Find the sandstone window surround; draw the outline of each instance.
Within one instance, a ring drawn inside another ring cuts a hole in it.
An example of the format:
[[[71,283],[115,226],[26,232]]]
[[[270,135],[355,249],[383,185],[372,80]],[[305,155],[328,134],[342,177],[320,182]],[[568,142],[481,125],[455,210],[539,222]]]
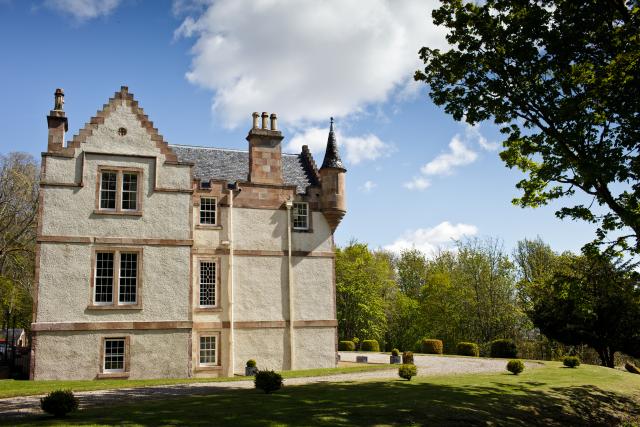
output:
[[[203,331],[198,333],[197,364],[196,371],[200,371],[217,370],[221,369],[220,356],[220,332],[208,331]]]
[[[201,196],[199,203],[199,226],[218,226],[217,209],[217,198],[213,197],[209,197]]]
[[[101,339],[100,364],[100,370],[97,378],[128,378],[130,369],[130,336],[120,336],[112,337],[108,336]]]
[[[92,255],[91,284],[90,300],[87,308],[93,310],[97,309],[106,310],[114,309],[137,310],[142,309],[142,292],[143,248],[125,248],[102,247],[94,249]]]
[[[142,209],[143,193],[142,189],[143,177],[143,170],[139,168],[108,166],[99,166],[98,169],[96,183],[96,204],[94,214],[121,215],[133,215],[138,216],[142,215]]]
[[[309,203],[305,202],[293,202],[293,206],[291,211],[292,219],[292,226],[294,231],[310,231],[310,218]]]
[[[197,265],[197,286],[196,299],[197,297],[195,312],[221,311],[222,310],[219,304],[220,298],[220,265],[219,258],[211,257],[196,257]]]

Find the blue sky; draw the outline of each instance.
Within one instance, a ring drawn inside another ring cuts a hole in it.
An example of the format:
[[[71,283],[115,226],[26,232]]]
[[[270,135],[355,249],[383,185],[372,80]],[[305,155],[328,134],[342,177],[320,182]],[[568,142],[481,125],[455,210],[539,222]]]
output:
[[[557,250],[577,250],[593,238],[593,227],[582,223],[557,220],[553,213],[559,204],[533,210],[512,206],[511,199],[519,195],[515,185],[522,175],[507,169],[498,157],[500,138],[494,126],[486,122],[474,128],[454,121],[428,99],[426,86],[412,82],[412,74],[420,65],[416,51],[424,45],[446,48],[441,30],[431,25],[430,14],[434,2],[415,0],[256,1],[244,0],[195,1],[91,0],[51,0],[36,1],[0,0],[0,36],[3,60],[0,72],[3,92],[0,115],[6,122],[0,145],[0,153],[23,150],[36,156],[47,147],[46,115],[52,107],[54,88],[64,88],[70,139],[121,85],[127,85],[169,143],[246,149],[245,138],[253,111],[276,112],[285,137],[283,151],[296,152],[303,143],[309,144],[318,164],[322,159],[330,115],[335,117],[341,152],[348,169],[348,213],[336,233],[336,243],[343,245],[353,238],[371,245],[395,250],[415,246],[428,252],[435,247],[446,247],[455,238],[472,236],[501,238],[509,252],[519,239],[540,236]]]

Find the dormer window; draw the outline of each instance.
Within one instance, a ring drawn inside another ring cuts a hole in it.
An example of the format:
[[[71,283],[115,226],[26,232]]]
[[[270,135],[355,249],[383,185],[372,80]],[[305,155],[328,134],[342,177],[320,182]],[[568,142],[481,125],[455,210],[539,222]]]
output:
[[[304,202],[293,202],[292,213],[293,230],[309,230],[309,207],[308,203]]]
[[[97,205],[95,213],[105,214],[141,215],[141,183],[142,169],[122,168],[100,167],[98,173],[98,178]]]

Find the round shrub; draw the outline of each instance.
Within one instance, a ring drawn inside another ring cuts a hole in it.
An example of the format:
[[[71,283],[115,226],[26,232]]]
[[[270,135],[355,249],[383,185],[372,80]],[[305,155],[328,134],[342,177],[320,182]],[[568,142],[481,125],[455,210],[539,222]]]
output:
[[[257,366],[257,364],[255,360],[253,359],[251,359],[246,362],[246,367],[253,368]]]
[[[268,394],[281,388],[283,384],[282,376],[278,373],[273,371],[267,370],[260,371],[255,375],[254,382],[255,388],[263,390],[264,392]]]
[[[375,352],[379,352],[380,350],[379,344],[377,340],[363,340],[361,346],[361,351]]]
[[[490,356],[496,358],[513,358],[517,357],[517,348],[515,344],[512,340],[506,339],[498,339],[491,342]]]
[[[417,367],[413,364],[402,364],[399,368],[398,375],[402,378],[407,380],[411,380],[412,377],[417,375]]]
[[[523,362],[521,360],[517,359],[512,359],[514,360],[510,360],[507,364],[507,370],[515,375],[517,375],[523,371],[525,367]]]
[[[404,351],[402,357],[402,363],[405,364],[409,364],[413,365],[414,363],[414,359],[413,352],[409,351]]]
[[[394,356],[399,356],[399,350],[396,348],[395,348],[391,350],[391,355]]]
[[[580,361],[579,357],[575,356],[567,356],[563,358],[563,365],[566,367],[571,368],[575,368],[579,366],[580,365]]]
[[[469,342],[461,342],[457,344],[456,351],[457,354],[463,356],[470,356],[479,357],[479,348],[477,344]]]
[[[50,393],[46,396],[40,399],[40,403],[41,409],[45,412],[53,415],[56,417],[63,417],[68,413],[78,409],[78,399],[76,398],[71,390],[57,390]]]
[[[355,345],[356,349],[358,348],[360,342],[359,338],[355,337],[353,337],[352,340]]]
[[[441,340],[435,339],[428,339],[424,338],[421,342],[421,352],[427,354],[443,354],[443,344]]]
[[[354,342],[352,341],[339,341],[339,343],[338,347],[339,351],[355,351],[356,346]]]

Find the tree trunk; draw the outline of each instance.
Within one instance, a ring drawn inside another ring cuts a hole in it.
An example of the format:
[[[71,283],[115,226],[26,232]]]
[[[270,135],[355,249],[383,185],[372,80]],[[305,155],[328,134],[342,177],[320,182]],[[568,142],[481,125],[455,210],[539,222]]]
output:
[[[607,347],[596,349],[596,350],[601,360],[601,366],[610,368],[614,368],[615,359],[614,357],[616,352]]]

